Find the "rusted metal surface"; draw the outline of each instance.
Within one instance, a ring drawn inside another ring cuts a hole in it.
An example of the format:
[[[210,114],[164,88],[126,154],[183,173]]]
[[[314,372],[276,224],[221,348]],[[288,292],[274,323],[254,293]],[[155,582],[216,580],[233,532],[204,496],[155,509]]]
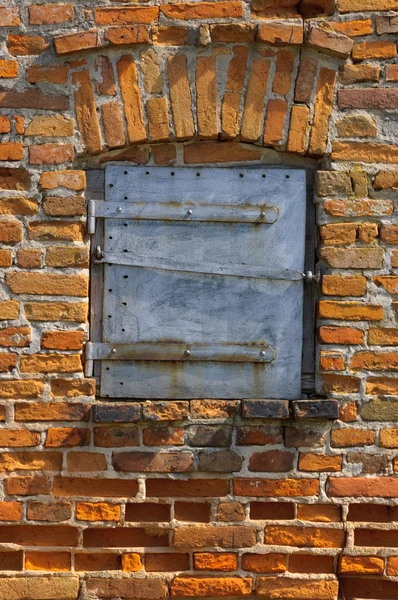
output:
[[[277,208],[278,218],[274,223],[161,219],[105,218],[103,251],[106,258],[120,256],[120,263],[116,260],[104,265],[104,306],[102,343],[114,346],[128,344],[133,358],[101,360],[101,393],[105,396],[160,398],[240,397],[299,398],[300,394],[305,213],[305,172],[296,170],[262,169],[181,169],[108,167],[106,173],[106,202],[115,203],[128,214],[135,214],[128,206],[139,204],[173,205],[179,214],[189,205],[194,213],[197,206],[238,208],[251,206],[257,215],[265,204]],[[258,361],[259,347],[274,349],[272,362]],[[194,361],[177,353],[188,350],[193,354],[196,348],[208,349]],[[149,354],[136,352],[143,343],[154,349]],[[242,362],[239,357],[248,352],[252,354],[252,362]],[[266,278],[290,272],[288,279]],[[209,348],[224,348],[227,352],[209,352]],[[137,257],[144,257],[146,262],[136,267]],[[169,344],[169,356],[165,353],[163,344]],[[153,358],[153,351],[162,359]],[[213,273],[212,265],[220,269]],[[232,348],[240,348],[238,355]]]

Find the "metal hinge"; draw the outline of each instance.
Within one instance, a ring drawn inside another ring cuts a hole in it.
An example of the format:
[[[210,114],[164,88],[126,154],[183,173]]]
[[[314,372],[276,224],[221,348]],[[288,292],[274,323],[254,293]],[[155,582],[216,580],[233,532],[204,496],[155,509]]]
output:
[[[93,376],[93,360],[143,361],[203,362],[271,363],[275,358],[276,354],[274,349],[269,344],[199,344],[148,342],[142,342],[126,344],[96,343],[87,342],[86,349],[85,376]]]
[[[279,209],[264,202],[262,205],[221,205],[203,204],[190,202],[172,203],[143,202],[123,203],[89,200],[88,207],[87,232],[92,236],[95,232],[95,218],[174,221],[191,222],[208,222],[231,223],[266,224],[271,225],[279,219]]]
[[[105,252],[97,245],[94,256],[95,263],[103,263],[127,266],[139,267],[182,272],[259,279],[268,279],[294,281],[298,281],[303,280],[309,283],[315,282],[320,283],[320,274],[314,274],[312,271],[302,272],[298,270],[286,269],[271,269],[261,266],[241,264],[223,264],[198,262],[194,262],[170,258],[141,256],[131,253],[111,253]]]

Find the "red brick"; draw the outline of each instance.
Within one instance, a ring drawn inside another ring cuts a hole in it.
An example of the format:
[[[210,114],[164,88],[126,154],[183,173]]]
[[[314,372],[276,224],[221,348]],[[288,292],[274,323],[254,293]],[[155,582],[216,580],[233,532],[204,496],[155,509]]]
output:
[[[237,597],[250,596],[252,588],[252,578],[227,577],[223,578],[195,578],[186,576],[184,577],[176,577],[171,584],[171,597],[198,597],[209,596],[209,592],[218,597]]]

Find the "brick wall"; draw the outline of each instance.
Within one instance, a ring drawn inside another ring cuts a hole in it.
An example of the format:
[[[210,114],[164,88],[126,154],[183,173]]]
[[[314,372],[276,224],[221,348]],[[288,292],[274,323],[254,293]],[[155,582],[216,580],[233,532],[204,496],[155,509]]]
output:
[[[0,600],[63,600],[263,597],[282,600],[391,599],[398,598],[398,475],[398,350],[398,227],[396,218],[398,146],[396,36],[398,28],[398,0],[294,0],[198,1],[183,4],[114,0],[77,0],[67,3],[2,0],[0,7],[0,269],[0,372]],[[135,165],[285,165],[317,169],[316,191],[319,231],[319,257],[325,268],[319,312],[317,378],[319,398],[294,402],[262,400],[140,402],[106,403],[94,398],[95,382],[82,374],[82,349],[88,336],[89,245],[85,230],[85,168],[101,168],[111,161]]]

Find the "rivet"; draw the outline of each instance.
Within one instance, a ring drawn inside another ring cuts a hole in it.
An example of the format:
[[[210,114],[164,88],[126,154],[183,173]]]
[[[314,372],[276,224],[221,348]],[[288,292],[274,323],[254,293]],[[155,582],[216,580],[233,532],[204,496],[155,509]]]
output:
[[[260,355],[261,357],[265,357],[266,355],[266,353],[263,349],[261,352],[260,350]]]
[[[115,354],[117,351],[116,347],[115,349],[114,347],[111,352],[113,353],[111,354]]]
[[[187,211],[187,215],[190,216],[194,213],[193,212],[192,209],[188,209]]]
[[[117,213],[121,213],[122,212],[122,208],[121,207],[117,207]]]
[[[189,351],[188,349],[184,351],[186,352],[184,353],[186,357],[190,357],[191,355],[190,349]]]
[[[260,217],[263,219],[266,217],[266,213],[263,211],[260,213]]]

